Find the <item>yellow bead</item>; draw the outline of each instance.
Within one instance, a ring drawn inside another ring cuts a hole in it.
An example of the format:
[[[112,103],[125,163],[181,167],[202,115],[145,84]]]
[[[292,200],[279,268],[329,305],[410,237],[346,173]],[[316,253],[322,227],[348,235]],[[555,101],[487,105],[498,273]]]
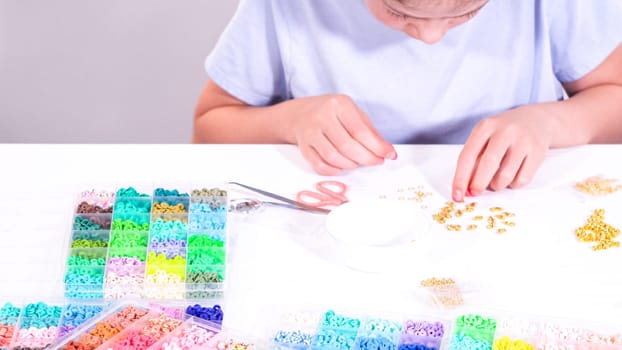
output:
[[[620,247],[620,242],[612,240],[620,236],[620,230],[604,222],[604,216],[605,212],[604,209],[596,209],[588,219],[585,225],[575,230],[575,235],[578,240],[582,242],[593,243],[598,243],[591,248],[595,251],[607,249],[613,247]]]

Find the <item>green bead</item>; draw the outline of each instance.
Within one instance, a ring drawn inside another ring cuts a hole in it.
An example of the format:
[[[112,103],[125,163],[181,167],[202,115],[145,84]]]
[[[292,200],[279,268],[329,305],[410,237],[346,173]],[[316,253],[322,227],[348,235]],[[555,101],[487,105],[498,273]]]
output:
[[[74,248],[100,248],[107,247],[109,241],[95,240],[81,239],[77,239],[72,242],[71,247]]]

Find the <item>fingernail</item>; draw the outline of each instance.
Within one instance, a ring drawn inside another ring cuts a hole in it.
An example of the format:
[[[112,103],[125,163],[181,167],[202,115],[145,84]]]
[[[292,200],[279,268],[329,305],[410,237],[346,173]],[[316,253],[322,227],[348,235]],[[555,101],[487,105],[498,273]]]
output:
[[[394,151],[392,151],[388,153],[386,157],[388,159],[393,160],[397,159],[397,153]]]
[[[458,189],[455,189],[453,193],[453,197],[454,201],[459,202],[463,202],[464,198],[463,199],[462,191]]]

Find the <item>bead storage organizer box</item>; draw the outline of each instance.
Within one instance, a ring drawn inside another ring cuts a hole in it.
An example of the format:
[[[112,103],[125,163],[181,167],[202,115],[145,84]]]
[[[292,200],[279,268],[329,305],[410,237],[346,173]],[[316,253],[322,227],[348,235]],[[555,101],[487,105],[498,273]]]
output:
[[[74,336],[74,332],[80,332],[80,327],[101,315],[116,307],[114,303],[101,300],[80,302],[64,300],[49,300],[47,301],[13,302],[5,301],[0,308],[0,350],[37,349],[43,349],[49,347],[53,343],[59,342],[66,338]],[[150,309],[176,319],[192,318],[192,322],[197,321],[201,322],[208,321],[211,327],[219,327],[222,322],[224,314],[220,305],[207,306],[203,304],[183,303],[152,303],[146,305]]]
[[[95,322],[99,316],[118,308],[116,302],[103,300],[95,301],[79,301],[64,299],[60,300],[32,301],[26,302],[5,301],[0,304],[0,350],[44,349],[50,347],[52,343],[62,342],[66,338],[74,337],[81,332],[81,327],[92,321]],[[190,318],[194,321],[207,322],[212,327],[219,328],[225,314],[218,303],[211,306],[189,302],[172,301],[161,302],[149,302],[145,308],[178,320]]]
[[[78,196],[68,247],[68,255],[64,277],[65,297],[83,299],[139,297],[153,299],[198,299],[222,297],[226,258],[227,202],[227,192],[220,188],[198,188],[186,191],[175,189],[156,188],[152,191],[140,192],[131,186],[113,191],[85,191]]]
[[[591,324],[590,326],[569,320],[548,319],[499,313],[462,312],[454,316],[405,315],[379,316],[356,312],[327,310],[326,312],[308,311],[283,313],[269,331],[265,341],[270,349],[384,350],[548,350],[568,350],[591,349],[607,350],[622,349],[622,327],[616,329],[608,326]]]
[[[510,349],[533,350],[553,350],[592,349],[607,350],[622,349],[622,327],[616,328],[604,325],[597,325],[567,320],[541,318],[495,313],[467,313],[455,318],[449,349],[455,350],[470,349],[482,349],[503,350]]]
[[[116,302],[113,307],[81,326],[73,333],[52,344],[48,349],[79,350],[112,349],[116,350],[131,349],[217,349],[221,350],[230,349],[250,349],[255,348],[253,344],[215,323],[204,320],[185,313],[179,314],[175,312],[171,313],[171,309],[165,310],[159,307],[150,306],[137,301]]]
[[[0,305],[0,350],[37,349],[43,349],[59,339],[74,331],[79,326],[103,312],[110,305],[103,301],[80,302],[60,300],[47,300],[43,301],[29,301],[25,302],[3,301]]]
[[[308,311],[283,313],[269,334],[270,349],[317,349],[348,350],[352,349],[371,350],[419,349],[424,350],[440,349],[447,344],[450,326],[449,320],[437,317],[416,315],[409,316],[397,315],[376,317],[357,312],[328,310],[324,312]]]

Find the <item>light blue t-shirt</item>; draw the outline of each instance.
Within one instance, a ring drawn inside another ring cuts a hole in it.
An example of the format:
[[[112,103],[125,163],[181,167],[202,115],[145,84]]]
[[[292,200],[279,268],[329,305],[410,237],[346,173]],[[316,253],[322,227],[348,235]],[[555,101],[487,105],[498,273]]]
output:
[[[387,27],[374,18],[362,0],[241,0],[238,10],[206,61],[206,70],[211,79],[230,94],[251,105],[264,106],[288,99],[336,93],[349,95],[370,116],[379,132],[391,143],[464,143],[476,123],[482,119],[521,105],[562,99],[564,95],[560,82],[572,82],[584,76],[599,65],[622,41],[622,0],[491,0],[473,19],[449,31],[439,43],[429,45]]]

